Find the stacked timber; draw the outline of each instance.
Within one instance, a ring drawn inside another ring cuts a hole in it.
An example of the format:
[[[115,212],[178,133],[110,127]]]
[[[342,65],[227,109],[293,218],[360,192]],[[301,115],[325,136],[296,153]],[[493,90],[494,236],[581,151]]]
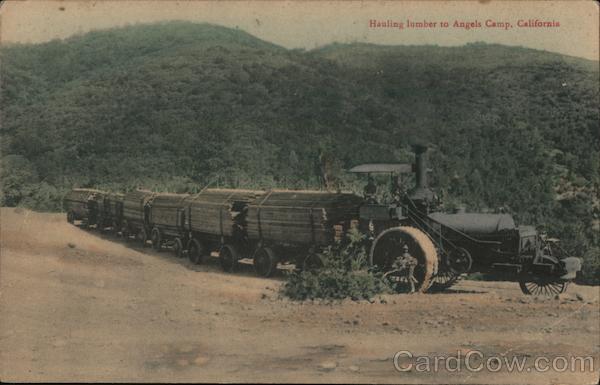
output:
[[[122,218],[123,208],[123,204],[124,194],[120,193],[108,193],[105,198],[104,202],[107,211],[110,217],[118,221]]]
[[[360,196],[348,193],[336,193],[317,191],[303,191],[273,190],[258,198],[248,206],[248,212],[246,216],[248,239],[259,239],[276,243],[327,245],[340,236],[340,224],[349,224],[351,220],[358,218],[359,208],[363,200]]]
[[[140,224],[144,224],[144,206],[151,201],[156,194],[152,192],[147,190],[135,190],[125,194],[123,198],[123,218],[132,224],[135,223]]]
[[[153,225],[163,228],[174,229],[183,228],[185,198],[189,197],[189,194],[157,193],[152,200],[150,211],[151,212],[149,220]]]
[[[78,216],[84,215],[87,211],[88,207],[88,201],[95,202],[99,202],[105,197],[106,193],[102,191],[94,189],[80,188],[74,188],[66,194],[64,198],[63,203],[65,210],[74,212]]]
[[[264,191],[233,189],[206,189],[199,193],[191,196],[185,200],[188,207],[187,220],[191,231],[200,233],[225,236],[232,236],[237,228],[243,228],[245,225],[245,215],[248,203],[263,195]]]

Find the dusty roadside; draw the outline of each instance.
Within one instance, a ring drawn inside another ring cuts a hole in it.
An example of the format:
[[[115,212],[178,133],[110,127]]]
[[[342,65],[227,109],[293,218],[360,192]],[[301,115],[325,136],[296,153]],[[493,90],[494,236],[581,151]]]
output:
[[[4,381],[141,381],[196,382],[200,381],[469,383],[590,384],[598,381],[600,350],[600,330],[599,287],[572,287],[562,299],[543,299],[522,296],[516,284],[500,282],[461,282],[451,294],[384,296],[371,303],[346,301],[338,304],[298,303],[279,298],[277,291],[283,280],[255,278],[249,268],[233,275],[222,273],[214,261],[197,267],[166,252],[158,253],[110,236],[85,231],[67,224],[62,215],[3,208],[1,212],[0,297],[0,379]],[[523,371],[519,373],[460,370],[455,372],[442,369],[437,372],[396,371],[392,357],[403,349],[417,356],[456,355],[475,350],[489,356],[527,357],[530,370],[535,357],[595,356],[596,372]]]

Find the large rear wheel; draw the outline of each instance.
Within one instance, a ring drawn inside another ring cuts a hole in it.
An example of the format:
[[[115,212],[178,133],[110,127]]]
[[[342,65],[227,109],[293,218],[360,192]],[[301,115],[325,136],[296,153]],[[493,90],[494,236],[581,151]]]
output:
[[[393,289],[399,292],[426,292],[431,285],[433,276],[437,273],[438,259],[436,248],[428,236],[417,228],[402,226],[388,229],[380,234],[374,241],[370,251],[369,258],[370,265],[384,273],[384,277]]]

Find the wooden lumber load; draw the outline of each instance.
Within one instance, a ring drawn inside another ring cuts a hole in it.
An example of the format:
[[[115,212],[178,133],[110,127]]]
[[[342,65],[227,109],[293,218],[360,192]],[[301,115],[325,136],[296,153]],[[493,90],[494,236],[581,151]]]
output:
[[[266,241],[271,243],[284,244],[303,244],[326,245],[331,244],[339,234],[340,225],[347,227],[351,220],[358,218],[359,208],[363,201],[362,197],[349,193],[336,193],[317,191],[306,191],[272,190],[248,205],[248,212],[246,216],[247,232],[249,239]]]
[[[107,208],[108,213],[110,217],[118,222],[122,221],[123,211],[123,206],[124,194],[120,193],[108,193],[105,199],[105,204]]]
[[[151,199],[149,222],[154,226],[160,228],[163,233],[171,233],[177,235],[182,232],[184,227],[185,209],[185,198],[189,197],[189,194],[158,193]]]
[[[99,222],[101,221],[100,226],[112,226],[116,228],[120,226],[122,220],[123,208],[123,199],[124,195],[120,193],[115,193],[109,192],[104,195],[102,199],[98,202],[98,206]]]
[[[87,218],[88,214],[88,201],[94,201],[99,197],[103,197],[107,194],[103,191],[86,188],[75,188],[69,191],[63,200],[63,204],[64,208],[67,213],[72,213],[74,219],[80,219]]]
[[[245,223],[244,219],[248,203],[263,195],[264,191],[233,189],[206,189],[199,193],[191,196],[185,200],[188,208],[186,223],[187,222],[190,230],[195,233],[209,234],[229,237],[233,235],[236,228],[239,229],[244,227]]]
[[[145,216],[144,211],[149,209],[149,207],[145,209],[146,206],[156,194],[147,190],[134,190],[125,194],[123,198],[123,219],[127,224],[130,229],[140,229],[144,227],[145,221]]]

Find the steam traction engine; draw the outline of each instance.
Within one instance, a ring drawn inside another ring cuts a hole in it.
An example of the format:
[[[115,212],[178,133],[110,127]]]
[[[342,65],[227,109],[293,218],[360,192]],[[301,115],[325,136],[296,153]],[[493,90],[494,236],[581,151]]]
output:
[[[375,200],[373,187],[365,187],[366,203],[361,206],[359,226],[362,232],[369,234],[372,241],[369,254],[370,264],[383,272],[385,277],[400,291],[415,291],[442,290],[450,287],[465,273],[474,272],[491,273],[502,279],[518,281],[524,294],[552,295],[564,292],[568,283],[581,268],[581,259],[567,256],[554,242],[542,236],[531,226],[516,226],[512,217],[507,214],[455,213],[450,214],[435,211],[440,201],[427,184],[427,146],[415,146],[416,161],[414,165],[406,164],[368,164],[355,167],[349,172],[369,174],[370,186],[372,173],[388,173],[392,176],[415,171],[416,177],[416,187],[405,193],[397,184],[390,204],[380,204]]]

